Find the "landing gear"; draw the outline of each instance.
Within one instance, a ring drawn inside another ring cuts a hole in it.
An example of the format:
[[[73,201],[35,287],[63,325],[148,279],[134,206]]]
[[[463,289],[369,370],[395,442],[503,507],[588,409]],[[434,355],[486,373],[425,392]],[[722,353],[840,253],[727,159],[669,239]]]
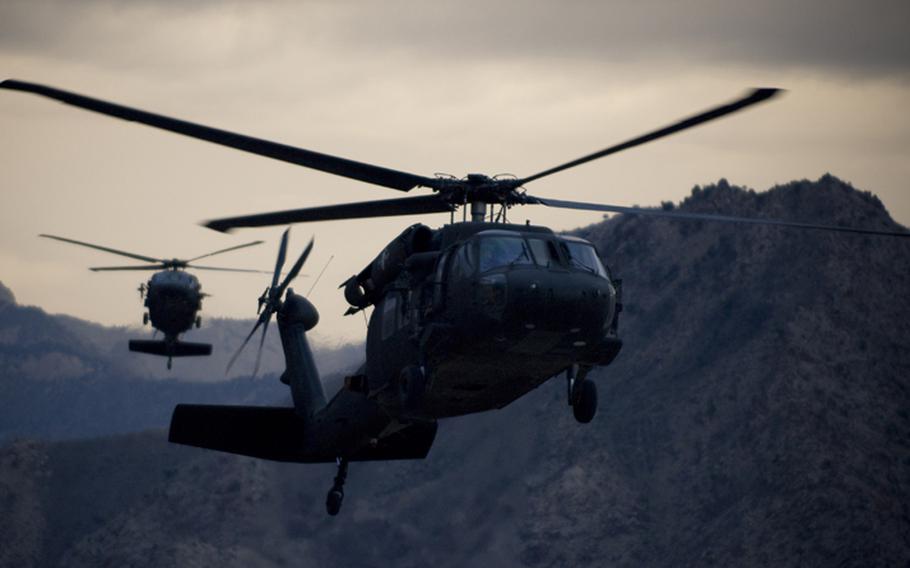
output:
[[[195,326],[197,329],[201,327],[201,316],[197,316],[195,320]]]
[[[596,413],[598,400],[596,385],[592,382],[586,379],[587,369],[583,369],[580,374],[578,365],[572,365],[567,371],[568,393],[568,404],[572,407],[574,416],[579,423],[585,424],[591,422]]]
[[[584,424],[591,422],[596,413],[598,400],[596,386],[591,380],[583,380],[575,387],[578,392],[577,398],[573,404],[573,414],[577,421]]]
[[[341,508],[344,496],[343,488],[347,475],[348,461],[344,458],[337,459],[338,466],[338,470],[332,487],[329,491],[326,498],[326,510],[329,515],[334,516],[338,514]]]
[[[149,321],[149,315],[148,313],[144,313],[143,316],[143,325],[147,325]]]

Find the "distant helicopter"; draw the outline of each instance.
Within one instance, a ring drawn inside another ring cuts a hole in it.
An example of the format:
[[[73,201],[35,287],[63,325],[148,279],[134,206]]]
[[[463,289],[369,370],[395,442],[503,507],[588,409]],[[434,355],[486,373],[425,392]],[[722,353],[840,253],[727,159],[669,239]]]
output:
[[[0,87],[35,93],[86,109],[400,191],[426,186],[435,193],[429,195],[264,213],[210,221],[205,225],[218,231],[312,221],[449,212],[451,223],[436,230],[420,223],[410,226],[388,244],[369,265],[342,284],[351,314],[373,306],[367,333],[365,362],[327,403],[306,335],[320,320],[314,305],[288,287],[312,250],[312,241],[279,285],[289,237],[283,236],[271,285],[260,300],[261,315],[239,349],[238,354],[261,326],[260,353],[272,315],[276,314],[287,366],[280,379],[290,386],[294,408],[196,405],[178,404],[172,417],[169,441],[272,460],[308,463],[337,462],[338,471],[325,503],[329,515],[340,512],[349,461],[425,458],[434,440],[438,419],[503,407],[555,376],[567,378],[567,401],[579,423],[591,422],[597,410],[596,386],[587,376],[594,367],[609,365],[622,349],[617,320],[622,309],[621,281],[602,263],[590,241],[556,234],[546,227],[508,224],[507,213],[510,207],[529,204],[687,220],[757,224],[908,238],[910,233],[569,201],[529,195],[523,187],[532,181],[719,118],[776,96],[778,89],[757,89],[738,99],[644,135],[523,178],[469,174],[464,178],[426,177],[224,131],[32,83],[5,80]],[[462,207],[462,222],[455,223],[455,212]]]
[[[108,267],[91,267],[91,271],[132,271],[157,270],[146,283],[140,284],[138,290],[147,310],[143,315],[143,325],[150,324],[165,335],[163,340],[129,340],[129,351],[158,355],[167,357],[167,368],[172,368],[172,357],[197,356],[211,355],[212,348],[210,344],[179,341],[179,335],[194,326],[200,328],[202,317],[198,315],[202,300],[207,294],[203,293],[198,278],[183,270],[187,268],[234,272],[263,273],[263,271],[232,268],[224,268],[189,264],[200,259],[260,244],[264,241],[256,241],[216,251],[185,260],[179,259],[159,259],[53,235],[41,234],[42,237],[87,247],[151,263],[143,265]]]

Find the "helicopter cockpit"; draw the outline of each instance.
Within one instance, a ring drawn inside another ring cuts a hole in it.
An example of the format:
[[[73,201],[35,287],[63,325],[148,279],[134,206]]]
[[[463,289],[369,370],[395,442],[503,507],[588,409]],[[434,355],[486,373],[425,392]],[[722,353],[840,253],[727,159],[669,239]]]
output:
[[[452,273],[459,276],[468,276],[475,273],[479,274],[511,268],[532,267],[550,267],[587,272],[609,280],[609,273],[600,260],[592,244],[582,239],[570,236],[545,238],[541,235],[524,235],[509,231],[489,230],[478,233],[463,243],[453,255],[450,268]]]
[[[477,258],[478,272],[483,273],[498,268],[533,264],[534,262],[530,249],[524,239],[519,235],[513,235],[503,236],[497,235],[479,238],[477,245]],[[470,244],[465,249],[470,256]]]

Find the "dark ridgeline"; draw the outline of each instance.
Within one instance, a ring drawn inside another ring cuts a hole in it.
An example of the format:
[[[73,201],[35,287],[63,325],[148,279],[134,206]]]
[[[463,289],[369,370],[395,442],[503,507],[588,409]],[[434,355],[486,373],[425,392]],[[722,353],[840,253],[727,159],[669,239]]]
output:
[[[15,443],[0,451],[0,497],[7,522],[0,523],[0,564],[90,566],[99,564],[252,566],[257,565],[456,566],[903,565],[910,556],[910,286],[910,244],[903,239],[627,217],[581,229],[624,281],[625,307],[620,327],[626,348],[614,364],[596,375],[602,398],[601,412],[589,426],[578,426],[566,408],[563,380],[554,380],[501,411],[443,421],[427,461],[357,464],[345,512],[335,519],[323,515],[323,490],[332,466],[283,465],[168,445],[162,432],[62,443]],[[896,228],[879,201],[828,175],[816,182],[795,182],[758,195],[722,183],[694,190],[681,209],[890,229]]]
[[[180,359],[169,372],[160,360],[129,352],[126,341],[140,332],[124,327],[107,327],[68,316],[48,314],[36,307],[17,305],[11,291],[0,283],[0,445],[14,438],[68,439],[102,436],[166,427],[175,404],[189,400],[212,403],[272,404],[289,399],[286,387],[274,377],[284,367],[277,334],[265,343],[262,367],[270,377],[251,380],[252,361],[240,361],[235,367],[231,381],[226,378],[225,369],[232,350],[239,345],[251,324],[250,320],[209,319],[207,327],[188,334],[190,341],[200,340],[215,344],[212,357]],[[362,353],[361,345],[317,346],[320,367],[330,380],[339,380],[338,373],[359,364]]]

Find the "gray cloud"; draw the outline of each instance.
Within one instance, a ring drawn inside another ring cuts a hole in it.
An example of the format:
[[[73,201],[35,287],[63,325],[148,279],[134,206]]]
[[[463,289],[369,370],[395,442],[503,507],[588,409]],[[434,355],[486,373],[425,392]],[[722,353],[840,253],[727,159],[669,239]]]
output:
[[[13,0],[0,4],[0,49],[66,58],[91,57],[96,63],[112,65],[140,61],[147,65],[183,64],[216,65],[226,60],[268,57],[270,53],[317,46],[341,54],[355,52],[372,58],[385,54],[401,54],[442,65],[454,60],[561,60],[638,64],[661,62],[683,65],[750,65],[862,76],[894,75],[904,79],[910,72],[910,41],[905,27],[910,18],[910,4],[904,0],[880,0],[866,3],[822,0],[745,2],[691,0],[686,2],[624,1],[566,1],[484,2],[479,0],[436,2],[389,0],[382,2],[175,2],[165,1],[113,2],[109,0],[65,1],[38,3]]]
[[[638,62],[658,58],[693,63],[718,62],[780,66],[815,67],[850,73],[906,73],[910,68],[910,41],[905,27],[910,18],[910,4],[904,1],[859,2],[814,0],[800,1],[729,2],[710,0],[694,0],[685,2],[622,1],[604,2],[517,2],[513,3],[455,2],[436,4],[424,10],[411,10],[412,3],[397,2],[369,5],[367,18],[361,8],[351,17],[348,40],[366,44],[395,45],[402,49],[417,43],[430,52],[459,53],[485,57],[582,57],[613,62]],[[376,21],[384,13],[388,16],[381,26],[365,24]]]

